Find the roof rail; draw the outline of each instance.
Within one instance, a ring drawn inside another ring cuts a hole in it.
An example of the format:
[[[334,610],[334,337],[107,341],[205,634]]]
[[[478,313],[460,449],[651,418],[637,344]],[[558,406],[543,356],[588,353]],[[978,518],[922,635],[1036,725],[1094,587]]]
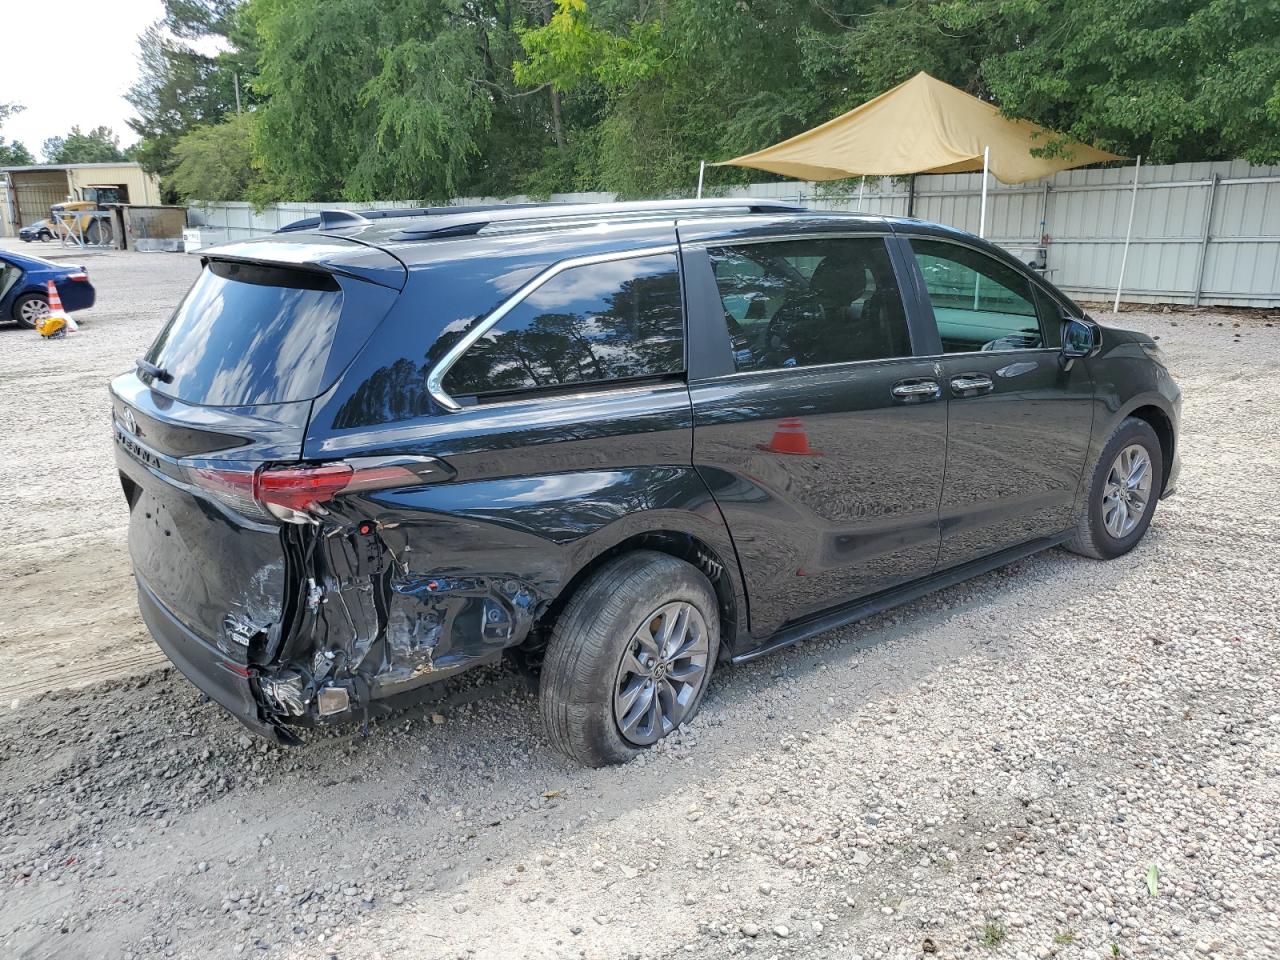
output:
[[[318,216],[299,220],[277,229],[276,233],[314,230],[330,231],[363,226],[372,220],[421,218],[422,223],[403,226],[392,239],[414,240],[474,235],[487,228],[509,223],[523,222],[529,229],[546,222],[579,219],[592,222],[604,216],[639,219],[665,216],[751,214],[802,212],[806,208],[782,201],[748,198],[716,198],[712,199],[687,199],[606,203],[534,203],[471,205],[373,210],[358,212],[326,209]]]
[[[448,214],[432,217],[420,225],[405,226],[395,235],[395,239],[408,240],[474,235],[487,228],[510,223],[516,230],[520,221],[531,227],[560,221],[577,219],[592,222],[604,216],[639,219],[666,216],[693,215],[725,215],[737,212],[756,214],[802,212],[804,208],[786,202],[770,200],[721,198],[715,199],[641,201],[634,202],[530,205],[514,205],[490,208],[476,213],[463,214],[450,210]]]
[[[274,233],[292,233],[298,230],[331,230],[361,225],[373,220],[399,219],[403,216],[441,216],[447,214],[475,214],[487,210],[510,210],[525,207],[544,207],[548,204],[464,204],[456,206],[432,206],[386,207],[382,210],[321,210],[319,216],[309,216],[275,229]]]
[[[430,217],[465,213],[472,214],[497,209],[544,207],[548,204],[527,203],[523,204],[485,204],[408,208],[389,208],[360,211],[349,211],[338,209],[321,210],[320,215],[297,220],[276,229],[275,234],[313,229],[330,230],[363,225],[373,220],[414,217]]]

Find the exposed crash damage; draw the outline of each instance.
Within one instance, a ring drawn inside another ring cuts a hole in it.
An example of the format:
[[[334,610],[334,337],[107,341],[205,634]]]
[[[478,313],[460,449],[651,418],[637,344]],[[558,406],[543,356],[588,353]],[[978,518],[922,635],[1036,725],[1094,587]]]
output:
[[[408,532],[399,523],[355,515],[348,505],[328,509],[311,522],[290,524],[282,532],[292,576],[289,592],[290,625],[277,650],[265,643],[249,652],[251,665],[265,722],[309,724],[347,720],[476,664],[496,659],[505,650],[524,641],[549,599],[528,582],[511,573],[465,576],[442,569],[419,570]]]

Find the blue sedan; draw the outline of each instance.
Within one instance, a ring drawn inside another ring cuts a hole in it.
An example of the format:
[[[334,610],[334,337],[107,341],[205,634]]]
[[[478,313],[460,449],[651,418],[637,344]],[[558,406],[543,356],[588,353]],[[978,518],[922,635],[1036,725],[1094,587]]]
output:
[[[39,258],[0,251],[0,321],[11,320],[28,327],[33,327],[48,314],[47,281],[54,281],[64,308],[68,312],[90,308],[95,303],[95,291],[83,266],[64,266]]]

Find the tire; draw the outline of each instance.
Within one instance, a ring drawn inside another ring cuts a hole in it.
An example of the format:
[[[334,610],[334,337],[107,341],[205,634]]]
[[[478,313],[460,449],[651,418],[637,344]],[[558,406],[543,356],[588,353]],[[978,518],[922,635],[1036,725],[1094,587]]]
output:
[[[48,302],[45,294],[35,293],[30,293],[17,298],[12,309],[12,319],[22,326],[34,329],[38,320],[48,313]]]
[[[52,233],[46,230],[42,230],[38,236],[39,241],[43,243],[50,241],[54,238]]]
[[[544,727],[555,748],[587,766],[598,767],[625,762],[693,717],[701,706],[719,650],[719,615],[715,594],[707,578],[691,564],[655,551],[636,551],[610,561],[589,577],[575,592],[556,623],[542,665],[540,697]],[[679,633],[682,616],[688,632],[683,636],[688,656],[659,660],[648,652],[657,649],[666,623]],[[651,703],[656,698],[660,713],[655,724]]]
[[[1163,451],[1156,433],[1145,420],[1129,417],[1122,421],[1103,450],[1090,477],[1088,490],[1075,533],[1064,545],[1071,552],[1101,560],[1113,559],[1130,551],[1140,542],[1149,527],[1159,499],[1163,474]],[[1122,454],[1128,454],[1137,447],[1146,455],[1146,475],[1149,479],[1144,492],[1128,483],[1121,485],[1115,483],[1123,471]],[[1141,512],[1131,529],[1127,529],[1128,519],[1141,499]],[[1113,491],[1121,486],[1128,487],[1128,499],[1121,495],[1118,506]]]
[[[85,238],[90,245],[109,245],[113,238],[113,230],[109,222],[95,218],[89,225],[85,232]]]

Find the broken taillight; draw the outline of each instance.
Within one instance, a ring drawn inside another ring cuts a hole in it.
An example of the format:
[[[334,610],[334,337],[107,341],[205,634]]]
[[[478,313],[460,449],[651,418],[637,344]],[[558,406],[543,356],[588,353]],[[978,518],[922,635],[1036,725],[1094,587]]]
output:
[[[341,494],[404,487],[448,479],[454,472],[442,462],[428,457],[370,457],[313,465],[269,465],[252,470],[200,467],[190,472],[197,484],[242,514],[261,517],[268,515],[289,523],[312,523],[325,513],[325,504]]]
[[[257,473],[255,498],[281,519],[291,519],[284,512],[295,513],[307,511],[324,504],[346,488],[356,473],[350,465],[342,462],[311,467],[276,467],[264,469]],[[417,482],[407,472],[402,482]]]

